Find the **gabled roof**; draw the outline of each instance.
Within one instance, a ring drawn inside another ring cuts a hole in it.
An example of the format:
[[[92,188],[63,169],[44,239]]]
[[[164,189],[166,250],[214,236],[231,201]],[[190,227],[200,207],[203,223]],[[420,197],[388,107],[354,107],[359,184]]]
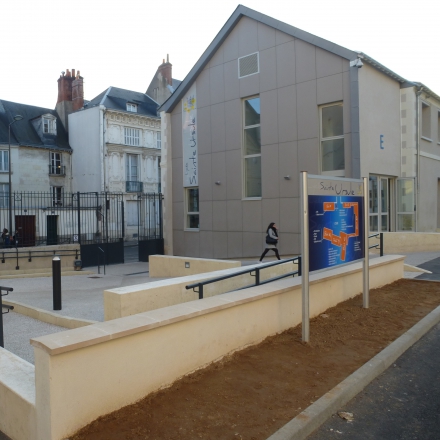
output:
[[[101,105],[107,108],[122,111],[127,111],[126,104],[131,103],[137,105],[137,114],[158,118],[157,114],[158,104],[151,98],[147,94],[114,87],[111,86],[87,103],[84,107],[85,110],[89,108]]]
[[[200,73],[205,67],[218,49],[242,17],[247,17],[255,20],[280,31],[314,45],[348,60],[354,60],[358,58],[358,53],[350,50],[324,39],[309,33],[251,9],[240,4],[211,43],[175,92],[159,109],[159,111],[171,112],[177,104],[182,98]]]
[[[8,145],[9,139],[8,131],[10,122],[11,123],[15,115],[21,115],[23,119],[15,122],[10,126],[11,130],[11,145],[27,146],[32,147],[71,151],[68,141],[68,135],[56,111],[51,109],[44,108],[2,100],[0,100],[0,144],[4,144]],[[48,113],[56,118],[56,135],[39,133],[36,128],[35,121]]]

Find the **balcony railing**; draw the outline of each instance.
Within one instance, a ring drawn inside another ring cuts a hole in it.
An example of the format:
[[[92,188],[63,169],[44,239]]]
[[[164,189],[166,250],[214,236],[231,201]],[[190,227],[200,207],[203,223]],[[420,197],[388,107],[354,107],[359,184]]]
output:
[[[133,181],[126,181],[126,192],[143,192],[143,182]]]
[[[61,165],[57,166],[53,165],[49,165],[49,175],[64,176],[65,176],[65,166]]]

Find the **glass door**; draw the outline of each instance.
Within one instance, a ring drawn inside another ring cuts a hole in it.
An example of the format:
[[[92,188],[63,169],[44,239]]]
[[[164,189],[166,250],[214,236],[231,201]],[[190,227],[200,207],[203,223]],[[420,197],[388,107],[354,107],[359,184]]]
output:
[[[371,175],[369,179],[369,215],[370,231],[375,232],[384,232],[389,230],[389,179],[386,177]]]

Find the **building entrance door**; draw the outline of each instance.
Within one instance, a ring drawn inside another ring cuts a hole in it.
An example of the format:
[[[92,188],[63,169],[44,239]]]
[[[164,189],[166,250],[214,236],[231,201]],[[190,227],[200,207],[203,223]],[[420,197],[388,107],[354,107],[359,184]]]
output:
[[[370,175],[369,180],[369,215],[370,231],[375,232],[384,232],[389,231],[389,220],[390,216],[389,207],[390,206],[389,199],[389,177]]]

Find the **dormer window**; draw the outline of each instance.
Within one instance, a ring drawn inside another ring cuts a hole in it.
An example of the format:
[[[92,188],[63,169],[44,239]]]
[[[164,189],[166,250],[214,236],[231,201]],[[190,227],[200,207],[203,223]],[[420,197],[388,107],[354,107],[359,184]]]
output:
[[[56,134],[56,118],[51,115],[46,115],[42,117],[43,123],[43,133],[46,134]]]
[[[127,103],[126,106],[127,111],[130,112],[135,112],[136,114],[137,110],[137,105],[132,103]]]

